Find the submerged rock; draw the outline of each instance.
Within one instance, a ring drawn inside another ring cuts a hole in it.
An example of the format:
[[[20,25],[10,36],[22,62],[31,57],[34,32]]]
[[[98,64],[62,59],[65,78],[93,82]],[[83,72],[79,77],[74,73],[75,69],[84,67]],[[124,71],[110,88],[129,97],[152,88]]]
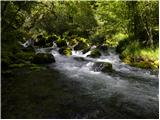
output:
[[[98,71],[107,72],[112,72],[113,71],[112,66],[112,64],[107,62],[95,62],[92,68],[94,71]]]
[[[92,50],[90,55],[88,55],[88,57],[97,58],[101,56],[101,54],[99,50],[95,49],[93,51]]]
[[[55,62],[55,59],[53,55],[48,53],[40,53],[36,54],[33,56],[32,63],[38,64],[42,64]]]
[[[74,57],[74,59],[81,62],[86,61],[88,61],[83,57]]]

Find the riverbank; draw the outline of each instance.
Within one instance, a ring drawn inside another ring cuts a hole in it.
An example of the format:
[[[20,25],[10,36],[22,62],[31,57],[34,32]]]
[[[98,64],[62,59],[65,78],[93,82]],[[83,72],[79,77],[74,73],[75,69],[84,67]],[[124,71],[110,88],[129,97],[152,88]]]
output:
[[[114,48],[106,48],[106,46],[98,47],[93,46],[92,49],[98,49],[99,53],[98,57],[93,57],[89,56],[93,50],[91,49],[83,54],[83,49],[78,51],[72,50],[70,56],[61,54],[58,47],[55,46],[51,48],[38,48],[34,50],[31,48],[17,49],[18,52],[14,55],[14,50],[12,49],[6,54],[3,53],[2,80],[2,118],[42,118],[51,119],[78,118],[113,118],[158,118],[158,74],[147,69],[141,69],[124,64],[119,58],[119,54],[115,52]],[[47,54],[54,56],[54,60],[48,63]],[[9,52],[10,56],[6,56]],[[36,55],[36,59],[32,59],[35,57]]]
[[[125,41],[121,41],[117,48],[117,51],[120,55],[120,57],[124,63],[128,64],[132,66],[141,68],[146,69],[158,70],[159,66],[159,48],[160,47],[156,46],[153,48],[147,47],[149,48],[141,47],[141,46],[139,42],[137,41],[131,42],[128,40],[123,40]]]

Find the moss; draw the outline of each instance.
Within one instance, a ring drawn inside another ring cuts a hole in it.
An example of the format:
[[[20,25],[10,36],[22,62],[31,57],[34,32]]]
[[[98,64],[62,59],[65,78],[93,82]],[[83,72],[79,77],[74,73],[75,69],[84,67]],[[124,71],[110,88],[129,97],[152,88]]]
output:
[[[32,63],[38,64],[42,64],[55,62],[54,56],[52,54],[46,53],[39,53],[35,55],[34,54],[32,61]]]
[[[27,60],[28,61],[32,60],[34,53],[32,52],[19,52],[14,55],[19,59]]]
[[[67,44],[65,40],[62,40],[60,39],[56,41],[57,46],[60,47],[67,47]]]
[[[17,64],[12,64],[8,67],[13,68],[17,68],[24,67],[26,65],[24,63],[21,63]]]
[[[34,48],[31,46],[29,46],[26,48],[21,49],[25,52],[35,52]]]
[[[71,48],[67,47],[63,47],[59,49],[59,53],[63,55],[69,56],[73,53],[72,52]]]
[[[106,72],[112,72],[113,71],[112,66],[112,64],[107,62],[95,62],[92,68],[94,71],[101,71],[105,73]]]
[[[112,64],[108,63],[104,63],[102,70],[102,72],[112,72],[113,71],[112,66]]]
[[[88,55],[88,57],[97,58],[101,56],[101,54],[99,50],[98,49],[94,49],[93,52],[92,50],[90,55]]]
[[[58,40],[58,36],[54,35],[51,35],[47,38],[46,43],[52,43],[54,41]]]
[[[90,49],[90,47],[87,47],[83,49],[82,52],[83,54],[87,53]]]
[[[79,42],[75,39],[70,39],[69,44],[71,46],[73,46],[77,44]]]
[[[88,47],[87,44],[81,41],[74,47],[74,50],[80,50],[84,49]]]

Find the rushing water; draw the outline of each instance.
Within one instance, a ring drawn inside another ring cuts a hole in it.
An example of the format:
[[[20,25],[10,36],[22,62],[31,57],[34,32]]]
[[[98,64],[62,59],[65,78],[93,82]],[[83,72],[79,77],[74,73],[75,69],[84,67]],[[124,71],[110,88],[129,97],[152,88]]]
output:
[[[113,49],[109,49],[109,53],[107,55],[102,53],[102,56],[99,58],[90,58],[86,56],[90,54],[90,51],[84,54],[80,51],[72,51],[72,56],[68,57],[58,54],[58,49],[54,43],[53,47],[49,48],[36,49],[36,53],[42,52],[40,53],[51,52],[54,56],[57,63],[50,64],[50,68],[58,70],[65,78],[64,79],[66,83],[72,81],[79,83],[80,85],[78,89],[84,91],[79,94],[91,97],[95,103],[96,108],[89,113],[86,112],[84,116],[77,117],[78,118],[158,118],[159,114],[159,96],[158,87],[159,89],[158,73],[148,70],[132,67],[124,63],[119,59],[119,55]],[[114,72],[110,73],[103,73],[100,71],[95,71],[92,69],[95,62],[107,62],[111,63],[113,68]],[[83,106],[88,106],[81,102],[79,104]]]
[[[125,64],[119,59],[119,55],[113,49],[109,49],[109,53],[107,55],[103,55],[99,58],[95,58],[97,59],[86,57],[90,52],[84,54],[80,51],[72,51],[72,56],[68,57],[61,55],[57,52],[59,48],[54,48],[51,52],[54,56],[56,60],[56,63],[51,64],[50,67],[59,71],[61,74],[66,75],[66,82],[71,80],[79,82],[81,84],[81,88],[85,90],[85,93],[81,93],[90,96],[96,101],[97,105],[97,111],[92,112],[90,116],[94,116],[100,112],[98,108],[100,107],[108,117],[115,118],[119,117],[122,118],[158,118],[159,114],[159,107],[158,100],[159,102],[158,81],[158,73],[155,73],[150,70],[146,70],[129,66]],[[92,68],[93,64],[98,61],[103,62],[110,62],[115,72],[111,73],[103,73],[99,71],[94,71]],[[43,52],[47,51],[47,49],[39,49],[39,52]],[[83,58],[83,60],[78,60],[74,58]],[[105,115],[101,118],[106,118]],[[87,118],[87,112],[85,118]]]

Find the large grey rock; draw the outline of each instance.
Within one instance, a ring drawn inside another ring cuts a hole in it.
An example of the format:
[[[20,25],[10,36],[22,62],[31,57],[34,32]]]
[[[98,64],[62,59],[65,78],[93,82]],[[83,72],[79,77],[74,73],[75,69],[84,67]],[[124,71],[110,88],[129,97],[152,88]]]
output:
[[[94,71],[98,71],[107,72],[112,72],[113,71],[112,66],[112,64],[107,62],[95,62],[92,68]]]

